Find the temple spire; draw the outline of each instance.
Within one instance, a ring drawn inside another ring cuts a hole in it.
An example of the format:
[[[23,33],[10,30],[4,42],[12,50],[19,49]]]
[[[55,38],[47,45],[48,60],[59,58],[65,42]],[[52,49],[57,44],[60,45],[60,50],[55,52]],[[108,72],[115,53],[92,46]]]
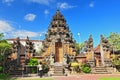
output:
[[[57,42],[61,44],[61,45],[65,44],[64,45],[69,45],[67,46],[68,48],[66,49],[70,48],[71,50],[71,52],[70,51],[67,53],[75,53],[72,51],[76,51],[73,49],[74,47],[73,41],[74,43],[73,39],[74,40],[72,36],[72,34],[69,29],[69,26],[68,26],[64,17],[61,13],[59,9],[57,9],[55,15],[53,15],[53,17],[50,23],[49,28],[47,32],[49,34],[46,34],[46,37],[44,41],[44,49],[52,48],[51,49],[50,51],[45,50],[44,52],[46,56],[47,55],[48,55],[52,52],[55,54],[56,53],[55,50],[56,49],[55,46],[58,45]],[[71,45],[71,47],[69,47],[70,45],[67,44],[68,42],[72,44]],[[64,49],[63,52],[60,52],[64,54]],[[53,51],[51,51],[52,49]]]
[[[60,9],[57,9],[56,13],[60,13]]]

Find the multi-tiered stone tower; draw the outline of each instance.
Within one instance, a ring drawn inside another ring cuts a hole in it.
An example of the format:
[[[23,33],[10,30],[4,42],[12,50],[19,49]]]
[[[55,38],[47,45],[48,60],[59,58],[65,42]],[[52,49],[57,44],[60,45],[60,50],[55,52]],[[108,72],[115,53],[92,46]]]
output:
[[[100,49],[101,55],[101,65],[104,66],[111,66],[110,55],[110,50],[111,48],[109,42],[108,44],[108,40],[103,37],[103,35],[101,35]]]
[[[87,63],[89,63],[92,67],[95,66],[95,62],[94,64],[95,61],[94,56],[93,43],[93,39],[91,34],[88,40],[89,41],[85,41],[85,47],[86,57]]]
[[[57,69],[60,67],[65,66],[66,66],[73,60],[74,60],[76,53],[75,44],[74,46],[75,42],[73,39],[71,31],[70,32],[69,26],[68,26],[64,17],[60,12],[61,11],[57,10],[55,15],[53,16],[52,21],[51,21],[46,35],[44,36],[46,37],[44,41],[43,42],[43,56],[45,60],[49,65],[53,65],[54,67],[54,69],[56,69],[56,67],[57,65]],[[54,71],[58,71],[59,70],[56,70]],[[58,72],[53,72],[56,73]],[[64,67],[63,68],[64,70]]]

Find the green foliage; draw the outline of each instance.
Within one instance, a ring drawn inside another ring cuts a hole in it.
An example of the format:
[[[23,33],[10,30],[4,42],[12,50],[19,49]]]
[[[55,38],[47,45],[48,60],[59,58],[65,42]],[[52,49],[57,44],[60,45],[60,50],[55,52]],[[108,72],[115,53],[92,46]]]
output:
[[[2,68],[4,67],[0,66],[0,72],[4,69]]]
[[[88,67],[82,67],[82,71],[85,73],[90,73],[91,71],[92,70]]]
[[[120,34],[116,33],[110,33],[110,34],[107,38],[108,41],[112,47],[112,51],[114,52],[115,51],[120,51]],[[118,57],[118,56],[113,54],[112,57],[112,62],[113,66],[115,66],[118,71],[120,71],[120,66],[119,68],[120,64],[120,61]],[[118,67],[116,67],[116,66],[117,66]]]
[[[49,70],[49,66],[45,64],[43,64],[43,73],[47,73]]]
[[[80,43],[76,43],[75,46],[76,50],[77,48],[77,53],[78,55],[80,51],[83,50],[84,46],[84,43],[78,44]]]
[[[29,66],[33,66],[33,67],[29,67],[31,68],[31,73],[36,73],[37,71],[37,70],[34,66],[39,65],[38,64],[38,60],[35,58],[31,58],[29,62],[28,63]]]
[[[118,71],[120,72],[120,65],[117,65],[115,66]]]
[[[1,42],[0,45],[0,61],[3,61],[6,57],[7,59],[7,57],[10,53],[9,54],[11,47],[11,45],[7,43],[3,42]]]
[[[120,77],[102,77],[97,80],[120,80]]]
[[[90,73],[91,71],[90,64],[83,64],[81,67],[82,71],[85,73]]]
[[[5,60],[10,53],[9,54],[11,47],[11,45],[6,42],[0,42],[0,61],[1,61]]]
[[[38,60],[35,58],[34,58],[30,59],[30,61],[28,63],[28,65],[33,66],[38,65]]]
[[[7,80],[7,78],[11,75],[2,73],[0,75],[0,80]]]
[[[33,67],[31,67],[31,72],[33,73],[37,73],[37,68]]]
[[[119,51],[120,51],[120,34],[116,33],[110,33],[110,34],[107,38],[107,39],[114,49],[114,50]]]
[[[0,36],[0,53],[1,55],[5,53],[6,52],[11,49],[11,45],[5,40],[3,40],[3,33],[1,33]]]
[[[87,64],[82,64],[81,67],[89,67],[90,69],[90,64],[86,63]]]
[[[4,36],[2,32],[0,35],[0,65],[4,66],[3,69],[5,67],[4,64],[7,58],[10,54],[11,49],[11,45],[5,40],[3,38]]]
[[[120,65],[120,60],[115,58],[115,59],[112,60],[113,65]]]
[[[115,68],[120,72],[120,62],[119,57],[115,56],[115,57],[116,58],[112,59],[112,63]]]
[[[3,33],[0,33],[0,42],[2,40],[4,36]]]
[[[0,42],[0,49],[1,51],[5,49],[6,50],[7,50],[11,49],[11,45],[6,42]]]

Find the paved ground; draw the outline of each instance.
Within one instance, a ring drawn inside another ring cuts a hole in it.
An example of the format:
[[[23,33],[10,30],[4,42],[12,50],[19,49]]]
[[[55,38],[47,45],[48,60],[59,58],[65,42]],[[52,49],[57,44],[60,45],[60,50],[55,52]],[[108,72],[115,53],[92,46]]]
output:
[[[78,74],[80,75],[76,75],[62,76],[54,76],[50,77],[53,78],[55,80],[97,80],[102,77],[120,77],[120,74]],[[39,76],[35,76],[31,77],[18,77],[21,78],[28,78],[26,79],[31,78],[39,78]],[[45,78],[44,76],[43,78]]]
[[[120,77],[120,74],[84,74],[80,75],[76,75],[64,76],[59,77],[61,76],[56,77],[58,76],[54,77],[56,76],[52,77],[56,80],[97,80],[102,77]]]

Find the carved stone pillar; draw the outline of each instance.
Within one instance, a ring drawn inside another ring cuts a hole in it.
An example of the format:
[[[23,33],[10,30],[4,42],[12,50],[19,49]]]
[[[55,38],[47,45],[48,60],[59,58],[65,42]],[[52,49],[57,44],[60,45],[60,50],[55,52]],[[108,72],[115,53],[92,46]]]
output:
[[[101,43],[100,46],[101,58],[102,66],[106,65],[104,63],[104,53],[103,48]]]
[[[53,50],[54,54],[56,54],[55,51],[55,40],[53,43]],[[53,58],[56,60],[55,58],[57,57]]]
[[[62,64],[63,62],[63,56],[65,51],[64,50],[64,40],[62,40],[62,57],[61,55],[62,59]]]

